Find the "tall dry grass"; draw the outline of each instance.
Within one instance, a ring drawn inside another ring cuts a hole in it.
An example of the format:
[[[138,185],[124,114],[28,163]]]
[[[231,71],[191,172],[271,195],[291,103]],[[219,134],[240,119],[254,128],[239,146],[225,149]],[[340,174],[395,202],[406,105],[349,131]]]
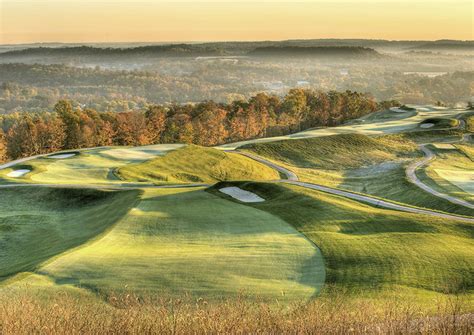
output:
[[[367,302],[349,302],[342,296],[318,299],[308,304],[296,305],[290,308],[261,302],[250,302],[245,298],[209,303],[202,299],[192,300],[150,298],[145,300],[133,295],[110,296],[105,301],[93,300],[85,300],[65,293],[52,298],[42,298],[15,294],[7,297],[3,296],[0,302],[0,334],[7,334],[471,334],[474,323],[474,316],[459,297],[437,302],[434,310],[429,314],[420,309],[396,302],[376,306]]]

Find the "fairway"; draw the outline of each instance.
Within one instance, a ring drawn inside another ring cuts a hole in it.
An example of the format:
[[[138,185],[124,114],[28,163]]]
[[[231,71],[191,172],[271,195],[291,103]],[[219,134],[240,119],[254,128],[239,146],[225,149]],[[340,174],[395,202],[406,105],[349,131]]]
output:
[[[434,169],[435,172],[442,178],[452,183],[462,189],[466,192],[474,195],[474,171],[452,170]]]
[[[301,180],[318,184],[371,195],[381,198],[418,207],[464,215],[473,216],[473,210],[452,203],[426,192],[409,182],[406,177],[405,169],[408,164],[422,156],[414,139],[419,135],[406,135],[415,133],[400,134],[371,137],[359,134],[346,134],[315,138],[310,138],[287,141],[279,141],[268,143],[256,143],[243,146],[239,150],[245,151],[262,156],[283,166],[297,174]]]
[[[428,306],[431,299],[457,293],[472,299],[474,270],[473,225],[461,219],[422,215],[382,209],[380,198],[415,207],[469,216],[473,214],[472,210],[428,193],[408,181],[405,175],[406,166],[423,157],[418,144],[425,141],[435,142],[436,159],[416,173],[430,186],[465,199],[472,198],[472,145],[434,141],[443,138],[462,139],[463,129],[410,131],[399,134],[369,136],[361,132],[338,133],[342,127],[337,127],[334,134],[298,138],[296,133],[288,140],[246,144],[239,149],[245,155],[194,145],[158,145],[139,147],[104,147],[58,153],[34,158],[0,170],[2,189],[0,203],[0,243],[1,287],[6,290],[31,287],[40,292],[74,292],[87,297],[101,297],[132,293],[142,297],[150,295],[200,298],[217,300],[244,295],[252,301],[262,300],[280,304],[309,301],[318,296],[330,297],[335,292],[345,292],[350,299],[364,299],[373,302],[416,295],[420,305]],[[346,126],[356,128],[380,122],[388,125],[387,134],[396,130],[388,126],[394,121],[416,129],[422,114],[437,115],[454,111],[428,108],[415,112],[398,113],[388,111],[369,115]],[[307,182],[374,196],[375,206],[282,182],[286,175]],[[19,183],[31,185],[17,188]]]
[[[192,295],[215,299],[244,293],[264,299],[286,301],[305,300],[319,293],[324,282],[325,274],[324,264],[320,251],[307,239],[289,224],[266,212],[222,199],[202,190],[188,189],[170,189],[166,190],[147,190],[139,203],[102,238],[61,256],[38,269],[38,273],[58,283],[77,286],[94,291],[106,293],[123,291],[150,292],[179,295],[187,292]]]
[[[474,163],[470,155],[473,147],[471,144],[455,144],[448,148],[444,145],[440,145],[436,143],[428,148],[435,153],[435,158],[421,169],[417,171],[417,176],[425,183],[437,190],[446,194],[451,195],[474,203]]]
[[[73,183],[88,184],[100,184],[109,183],[121,184],[120,178],[115,175],[116,169],[125,165],[140,162],[163,155],[170,151],[175,150],[183,146],[180,144],[162,144],[139,147],[105,147],[88,149],[77,152],[72,157],[70,154],[58,155],[51,155],[31,160],[21,165],[31,170],[32,172],[16,178],[9,177],[8,174],[18,169],[18,165],[6,169],[0,170],[0,176],[4,181],[11,182],[45,183],[50,184],[69,184]]]
[[[267,201],[248,205],[268,212],[288,222],[319,246],[324,256],[327,272],[326,284],[337,289],[343,289],[346,294],[362,295],[368,298],[376,296],[380,299],[391,296],[417,295],[419,302],[429,304],[432,298],[438,294],[453,293],[467,293],[472,297],[474,286],[474,244],[472,239],[474,228],[472,224],[387,210],[376,208],[336,196],[295,186],[258,183],[224,183],[215,187],[235,185],[264,197]]]
[[[109,229],[133,206],[139,195],[138,191],[111,192],[94,190],[75,190],[30,187],[18,189],[6,189],[0,190],[0,282],[21,272],[34,271],[42,263],[71,249],[96,238]]]
[[[289,135],[257,139],[222,145],[217,148],[228,150],[232,150],[248,144],[273,142],[282,140],[295,139],[300,139],[345,134],[379,135],[400,133],[418,128],[421,122],[428,118],[447,118],[456,116],[461,111],[454,109],[438,109],[432,106],[426,107],[418,108],[416,112],[399,113],[392,111],[384,111],[371,114],[341,126],[308,130]]]

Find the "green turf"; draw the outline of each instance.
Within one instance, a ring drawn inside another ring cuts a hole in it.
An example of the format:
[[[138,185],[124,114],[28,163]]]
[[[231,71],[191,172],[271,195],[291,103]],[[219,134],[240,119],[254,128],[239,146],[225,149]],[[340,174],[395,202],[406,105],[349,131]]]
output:
[[[470,132],[474,132],[474,112],[469,112],[471,113],[467,113],[465,118],[466,126],[466,130]]]
[[[362,134],[372,136],[378,136],[390,134],[397,134],[418,129],[419,123],[428,118],[453,118],[460,114],[465,113],[465,111],[446,109],[437,109],[433,107],[428,107],[423,110],[418,108],[416,112],[410,111],[400,113],[389,111],[378,112],[371,114],[337,127],[319,128],[307,130],[289,135],[270,138],[265,138],[255,139],[222,145],[218,148],[225,149],[234,149],[248,144],[259,143],[267,143],[281,140],[310,138],[344,134]]]
[[[118,168],[125,165],[142,162],[164,155],[173,150],[183,146],[179,144],[162,144],[138,147],[105,147],[89,149],[83,151],[77,152],[75,156],[63,159],[54,159],[48,156],[32,160],[12,167],[7,169],[0,170],[0,183],[6,183],[73,184],[121,184],[123,183],[115,173]],[[6,176],[10,172],[19,169],[25,165],[33,171],[19,178],[13,178]]]
[[[420,295],[429,292],[447,293],[474,292],[474,224],[406,213],[379,209],[347,199],[295,186],[276,184],[254,183],[223,183],[215,187],[212,192],[223,185],[236,184],[265,198],[266,202],[248,205],[266,211],[283,219],[308,237],[321,249],[326,263],[327,273],[326,283],[347,291],[364,295],[378,293],[383,294],[400,292],[406,290],[413,294],[413,290],[419,290]]]
[[[58,255],[97,237],[109,229],[119,219],[125,214],[138,198],[139,191],[114,192],[91,190],[39,188],[35,187],[24,187],[26,188],[0,189],[0,282],[20,272],[35,270],[40,264]]]
[[[319,292],[324,281],[325,272],[321,254],[315,246],[290,225],[269,213],[219,198],[202,190],[190,189],[156,189],[146,191],[142,201],[121,220],[103,238],[58,258],[38,270],[46,279],[38,279],[40,286],[51,281],[61,285],[77,286],[106,293],[132,290],[137,293],[170,294],[182,295],[187,292],[195,296],[203,296],[208,299],[235,296],[242,292],[267,299],[277,299],[283,301],[308,299]]]
[[[407,164],[414,159],[419,159],[423,156],[416,145],[407,134],[389,135],[374,138],[363,135],[349,134],[307,139],[254,144],[242,147],[241,150],[246,150],[282,164],[297,173],[301,180],[363,193],[409,205],[469,216],[474,216],[473,210],[450,202],[430,194],[409,182],[405,175],[405,169]]]
[[[212,148],[206,148],[193,145],[190,145],[169,153],[166,155],[143,163],[128,165],[119,169],[117,174],[124,180],[139,182],[152,182],[157,184],[168,183],[213,183],[218,181],[231,180],[272,180],[280,178],[278,172],[264,165],[246,157],[232,153],[228,153]]]
[[[431,124],[434,125],[428,129],[445,128],[450,128],[455,127],[459,125],[459,120],[451,118],[429,118],[424,120],[420,123],[420,127],[423,128],[422,125],[425,124]]]
[[[416,146],[413,142],[393,137],[387,138],[382,137],[378,138],[372,138],[365,135],[357,134],[345,134],[318,138],[313,138],[265,143],[252,144],[241,147],[240,150],[249,151],[265,157],[299,167],[306,168],[335,170],[358,167],[370,164],[378,163],[399,158],[415,157],[418,155]]]
[[[431,187],[443,193],[472,202],[474,204],[474,162],[471,158],[470,154],[474,151],[472,145],[460,144],[455,144],[449,149],[437,149],[434,145],[428,147],[436,154],[436,158],[427,165],[422,168],[417,170],[417,174],[418,178]]]

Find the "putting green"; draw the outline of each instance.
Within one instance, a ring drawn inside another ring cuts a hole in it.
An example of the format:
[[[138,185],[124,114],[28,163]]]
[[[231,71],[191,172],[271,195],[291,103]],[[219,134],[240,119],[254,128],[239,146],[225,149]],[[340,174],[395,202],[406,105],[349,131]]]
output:
[[[45,183],[56,184],[101,184],[106,183],[119,184],[124,183],[115,174],[116,169],[122,166],[129,164],[142,162],[156,157],[164,155],[170,151],[175,150],[183,146],[180,144],[164,144],[139,147],[111,147],[97,148],[81,151],[72,157],[61,159],[52,159],[47,156],[29,161],[27,167],[32,169],[32,173],[27,174],[19,178],[11,178],[7,175],[19,167],[15,166],[0,171],[0,176],[4,181],[13,182]]]
[[[59,257],[37,271],[56,283],[78,286],[104,292],[128,291],[179,294],[187,292],[193,295],[214,298],[238,295],[241,291],[268,299],[277,299],[282,301],[307,299],[319,292],[326,276],[321,252],[294,228],[282,220],[266,212],[225,200],[201,190],[191,189],[157,189],[146,191],[141,201],[101,239]],[[39,285],[46,280],[41,279]]]

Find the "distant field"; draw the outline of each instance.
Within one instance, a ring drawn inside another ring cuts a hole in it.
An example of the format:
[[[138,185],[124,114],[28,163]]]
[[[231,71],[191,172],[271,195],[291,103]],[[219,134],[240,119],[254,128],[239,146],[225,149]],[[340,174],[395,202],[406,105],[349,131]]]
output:
[[[360,294],[368,299],[376,296],[380,298],[407,294],[417,296],[418,302],[430,303],[437,294],[463,292],[467,293],[472,297],[474,286],[474,260],[472,235],[474,231],[472,224],[398,212],[375,208],[354,201],[299,187],[259,183],[238,183],[240,187],[256,193],[268,201],[249,205],[276,215],[292,225],[319,246],[324,256],[327,272],[326,284],[341,289],[345,289],[346,294]]]
[[[128,165],[119,169],[117,174],[124,180],[139,182],[152,182],[157,184],[170,183],[213,183],[226,180],[273,180],[281,178],[275,170],[253,160],[234,153],[229,153],[211,148],[200,147],[194,145],[190,145],[172,152],[164,156],[143,163]]]

